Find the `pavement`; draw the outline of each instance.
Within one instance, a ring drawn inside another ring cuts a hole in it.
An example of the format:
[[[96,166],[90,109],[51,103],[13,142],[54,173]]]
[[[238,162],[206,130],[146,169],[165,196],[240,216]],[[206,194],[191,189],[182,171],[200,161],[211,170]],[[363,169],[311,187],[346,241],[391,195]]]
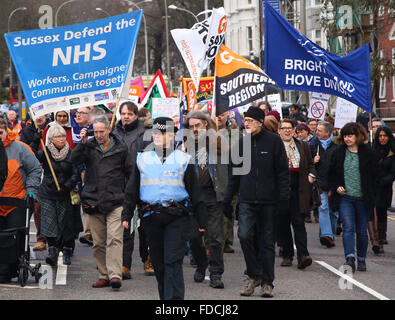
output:
[[[395,300],[395,215],[389,211],[388,224],[388,240],[389,244],[385,246],[385,254],[378,256],[374,254],[369,245],[367,261],[367,272],[357,272],[352,276],[345,275],[339,271],[344,261],[344,256],[341,236],[336,237],[336,246],[329,249],[319,244],[319,226],[316,222],[306,224],[308,239],[308,248],[314,263],[304,270],[297,269],[295,259],[292,267],[280,267],[281,258],[276,255],[274,291],[275,296],[272,300],[260,297],[259,287],[251,297],[242,297],[239,293],[244,283],[245,278],[244,273],[245,265],[239,242],[236,236],[234,243],[235,254],[224,254],[225,271],[223,275],[224,289],[214,289],[209,287],[208,272],[204,283],[196,283],[192,280],[195,269],[190,265],[189,257],[185,257],[183,266],[185,283],[185,299],[192,301],[212,300],[223,301],[320,300]],[[26,286],[22,288],[16,282],[15,278],[11,284],[0,284],[0,300],[134,300],[143,301],[158,300],[157,284],[154,276],[148,276],[144,274],[143,264],[139,256],[138,247],[138,237],[136,237],[133,255],[132,272],[132,279],[123,281],[121,290],[115,292],[110,288],[95,289],[90,286],[98,279],[98,273],[92,257],[92,248],[77,241],[71,266],[65,266],[60,262],[58,268],[45,267],[45,257],[47,252],[32,252],[31,264],[42,263],[45,272],[46,282],[37,284],[31,276]],[[35,225],[31,221],[31,248],[35,243]],[[237,225],[235,225],[235,236],[237,233]]]

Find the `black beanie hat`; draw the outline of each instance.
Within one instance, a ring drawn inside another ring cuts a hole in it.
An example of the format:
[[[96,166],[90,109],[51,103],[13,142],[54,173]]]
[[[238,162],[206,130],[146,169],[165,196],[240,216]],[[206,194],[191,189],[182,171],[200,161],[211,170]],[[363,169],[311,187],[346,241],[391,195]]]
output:
[[[263,124],[264,124],[265,112],[261,109],[258,107],[251,107],[244,113],[244,117],[247,117],[252,118],[257,121]]]

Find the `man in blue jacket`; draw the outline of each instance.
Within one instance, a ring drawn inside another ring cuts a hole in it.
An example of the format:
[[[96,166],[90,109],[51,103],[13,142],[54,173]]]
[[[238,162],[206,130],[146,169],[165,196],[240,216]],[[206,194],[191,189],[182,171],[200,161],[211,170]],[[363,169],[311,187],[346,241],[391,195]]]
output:
[[[224,214],[227,216],[231,214],[231,201],[234,194],[238,193],[239,208],[238,219],[239,225],[238,234],[247,268],[247,274],[249,278],[240,294],[244,296],[249,296],[253,294],[255,288],[261,285],[261,297],[273,297],[273,291],[275,252],[275,246],[274,223],[276,211],[286,209],[289,205],[289,173],[287,155],[281,139],[278,135],[266,131],[264,127],[265,113],[259,108],[251,106],[244,115],[244,121],[247,135],[239,140],[239,148],[232,148],[232,169],[224,201]],[[234,169],[241,166],[248,167],[247,161],[250,161],[250,171],[236,174]],[[234,152],[240,153],[242,162],[236,166]],[[261,252],[257,252],[254,241],[257,237],[259,241],[258,248]],[[262,263],[258,257],[259,253],[262,258]],[[246,147],[250,148],[250,157]]]

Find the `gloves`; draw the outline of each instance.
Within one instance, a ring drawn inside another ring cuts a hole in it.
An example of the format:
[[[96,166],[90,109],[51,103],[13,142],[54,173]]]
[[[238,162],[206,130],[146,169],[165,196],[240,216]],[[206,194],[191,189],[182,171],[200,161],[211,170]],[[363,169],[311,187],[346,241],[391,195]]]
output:
[[[233,220],[232,219],[233,208],[230,202],[223,202],[222,207],[223,212],[224,216],[228,218],[229,220]]]
[[[25,200],[29,200],[31,199],[35,201],[36,202],[38,202],[38,199],[35,193],[30,191],[27,191],[25,198]]]

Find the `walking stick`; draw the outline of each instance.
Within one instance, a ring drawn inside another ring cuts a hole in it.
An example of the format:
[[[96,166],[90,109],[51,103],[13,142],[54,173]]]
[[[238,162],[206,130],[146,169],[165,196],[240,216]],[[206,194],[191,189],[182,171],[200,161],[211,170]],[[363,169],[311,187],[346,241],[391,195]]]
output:
[[[58,191],[60,191],[60,188],[58,180],[55,173],[51,162],[48,154],[47,151],[45,144],[41,136],[40,141],[41,145],[47,161],[52,175],[53,177]],[[38,132],[38,127],[36,122],[37,121],[33,120],[34,125]]]

